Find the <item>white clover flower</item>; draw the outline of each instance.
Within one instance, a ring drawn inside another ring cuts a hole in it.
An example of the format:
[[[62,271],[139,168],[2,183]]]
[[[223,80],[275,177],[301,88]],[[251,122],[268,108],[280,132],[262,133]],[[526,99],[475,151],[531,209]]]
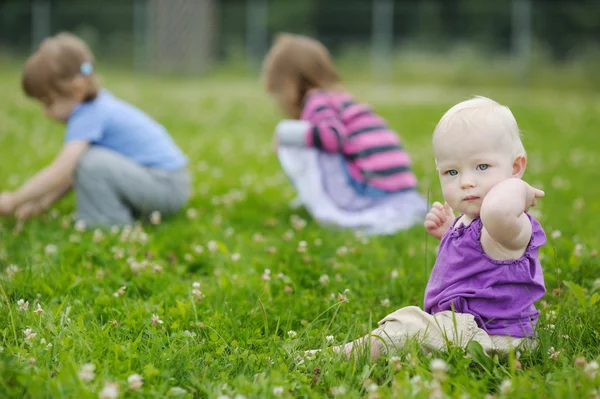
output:
[[[42,315],[44,312],[44,310],[42,309],[40,304],[38,303],[37,302],[37,307],[34,311],[34,313],[38,315]]]
[[[80,232],[82,232],[86,230],[86,223],[82,220],[77,220],[74,226],[75,231]]]
[[[27,311],[29,306],[29,302],[24,300],[25,299],[21,299],[17,301],[17,304],[19,308],[19,311],[23,312]]]
[[[241,256],[239,253],[234,253],[233,255],[232,253],[231,259],[232,261],[236,262],[240,260]]]
[[[509,380],[505,380],[500,384],[499,389],[500,394],[505,395],[506,395],[511,391],[512,387],[512,382]]]
[[[592,379],[596,377],[599,367],[599,366],[598,362],[594,360],[590,362],[584,366],[584,372],[587,378]]]
[[[192,208],[188,208],[190,209],[187,209],[186,214],[187,218],[191,220],[196,219],[198,214],[196,209]]]
[[[262,280],[265,281],[270,281],[271,279],[271,270],[269,269],[265,269],[261,277]]]
[[[446,373],[448,370],[448,366],[444,360],[440,359],[433,359],[430,364],[430,366],[434,380],[438,381],[442,381],[446,379]]]
[[[279,396],[283,394],[284,392],[284,388],[280,386],[277,386],[273,388],[273,393],[275,396]]]
[[[126,286],[122,286],[112,295],[115,297],[120,297],[124,295],[125,294]]]
[[[380,304],[381,304],[382,307],[389,307],[390,305],[390,300],[386,298],[387,299],[383,299]]]
[[[212,240],[207,243],[207,248],[208,248],[210,252],[216,252],[218,249],[218,244],[216,243],[217,242]]]
[[[326,336],[326,341],[331,344],[332,343],[333,343],[335,339],[333,335],[330,335]]]
[[[142,387],[143,383],[143,379],[141,375],[137,374],[133,374],[128,377],[129,390],[136,390]]]
[[[151,317],[150,322],[152,326],[161,325],[165,323],[161,320],[160,319],[158,315],[154,314]]]
[[[328,275],[324,274],[325,275],[320,276],[319,280],[322,285],[328,285],[330,280]]]
[[[20,270],[19,267],[13,264],[10,264],[5,270],[5,274],[7,275],[8,279],[12,279]]]
[[[445,373],[448,369],[448,367],[445,361],[437,358],[432,360],[430,364],[430,368],[432,372],[443,372]]]
[[[93,235],[93,239],[92,237],[93,242],[98,243],[104,240],[104,235],[102,231],[98,229],[95,229]]]
[[[298,335],[297,334],[295,331],[291,330],[289,331],[287,332],[289,333],[287,333],[290,338],[294,338]]]
[[[82,365],[81,369],[78,374],[80,379],[81,380],[87,382],[92,381],[95,377],[95,365],[91,363],[84,363],[86,364]]]
[[[194,298],[198,301],[201,301],[204,297],[204,296],[201,290],[197,289],[192,289],[191,293]]]
[[[119,391],[118,384],[114,382],[106,382],[102,390],[99,394],[99,399],[117,399],[119,395]]]
[[[549,351],[548,349],[548,354],[550,359],[554,360],[558,359],[559,355],[560,355],[560,351],[556,351],[554,347],[550,347]]]
[[[371,383],[366,387],[366,391],[369,392],[374,392],[378,390],[379,386],[375,383]]]
[[[192,288],[197,289],[199,289],[201,285],[199,282],[193,282],[192,287]]]
[[[196,254],[200,254],[204,252],[204,247],[201,245],[194,245],[192,249]]]
[[[29,343],[34,340],[37,335],[32,329],[28,328],[24,330],[23,331],[23,332],[25,336],[25,341]]]
[[[58,249],[56,245],[52,244],[48,244],[47,246],[46,244],[45,251],[44,249],[46,255],[52,255],[57,253]]]
[[[336,250],[336,253],[341,256],[346,255],[348,252],[348,248],[346,246],[342,246]]]
[[[155,225],[157,225],[161,223],[162,216],[160,212],[158,211],[153,211],[150,215],[150,222]]]

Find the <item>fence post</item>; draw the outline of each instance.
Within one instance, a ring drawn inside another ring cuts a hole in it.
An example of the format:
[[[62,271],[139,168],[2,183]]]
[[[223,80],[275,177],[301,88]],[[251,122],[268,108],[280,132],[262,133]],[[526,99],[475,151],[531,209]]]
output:
[[[532,42],[531,22],[532,18],[532,7],[531,0],[512,0],[512,45],[513,55],[515,59],[517,79],[524,84],[529,81],[531,60]]]
[[[149,43],[151,42],[147,28],[149,19],[148,10],[149,9],[147,0],[134,0],[133,19],[134,43],[133,65],[136,70],[145,70],[149,69],[147,65],[149,61]]]
[[[34,0],[32,3],[32,14],[31,41],[32,51],[35,51],[38,47],[43,39],[51,35],[51,7],[50,0]]]
[[[373,0],[372,25],[372,55],[373,71],[376,78],[382,78],[386,80],[390,78],[392,54],[393,54],[393,23],[394,19],[393,10],[393,0]]]
[[[214,49],[213,42],[215,26],[214,9],[215,0],[148,0],[147,4],[145,37],[147,41],[148,56],[149,62],[153,70],[170,73],[190,73],[197,74],[206,71],[211,65],[214,58]]]
[[[259,67],[268,46],[268,0],[246,0],[247,7],[246,14],[246,54],[249,67],[249,73],[253,73]]]

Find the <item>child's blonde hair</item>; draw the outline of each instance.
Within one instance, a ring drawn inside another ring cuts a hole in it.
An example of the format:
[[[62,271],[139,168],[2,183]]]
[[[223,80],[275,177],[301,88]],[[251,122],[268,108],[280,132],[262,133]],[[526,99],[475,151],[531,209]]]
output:
[[[68,33],[60,33],[44,40],[39,47],[29,58],[24,65],[22,75],[22,87],[26,95],[40,100],[53,98],[57,96],[65,96],[70,94],[70,83],[76,76],[81,75],[85,80],[85,90],[84,101],[91,101],[96,97],[100,87],[97,76],[93,71],[95,62],[93,54],[85,42],[75,35]]]
[[[433,138],[451,130],[469,133],[476,131],[488,132],[492,127],[500,131],[504,134],[507,134],[512,146],[513,156],[526,156],[526,152],[522,143],[520,131],[518,125],[514,116],[508,107],[500,104],[492,99],[480,96],[456,104],[445,113],[435,128]]]
[[[263,80],[266,88],[280,103],[290,117],[299,118],[302,111],[303,102],[308,91],[315,88],[332,89],[340,89],[340,79],[329,51],[318,41],[305,36],[283,33],[277,36],[263,63]]]

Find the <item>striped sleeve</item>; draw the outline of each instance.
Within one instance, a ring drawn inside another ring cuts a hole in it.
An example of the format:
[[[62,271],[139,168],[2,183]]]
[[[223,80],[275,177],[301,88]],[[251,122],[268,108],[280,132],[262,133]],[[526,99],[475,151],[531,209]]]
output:
[[[312,95],[308,98],[302,118],[310,122],[310,126],[307,130],[306,135],[306,142],[307,146],[318,148],[328,152],[340,152],[341,150],[343,141],[346,136],[346,128],[340,119],[338,113],[332,106],[326,93],[317,93]]]

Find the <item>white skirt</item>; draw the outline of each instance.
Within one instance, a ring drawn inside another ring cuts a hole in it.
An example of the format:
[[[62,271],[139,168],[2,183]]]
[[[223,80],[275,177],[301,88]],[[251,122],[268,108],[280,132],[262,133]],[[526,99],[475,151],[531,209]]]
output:
[[[378,235],[393,234],[423,222],[428,209],[426,200],[415,189],[375,198],[358,194],[349,183],[349,177],[344,167],[342,155],[323,152],[312,148],[281,146],[278,150],[278,156],[283,169],[296,189],[299,201],[318,222],[324,225],[342,228],[349,228],[366,235]]]

